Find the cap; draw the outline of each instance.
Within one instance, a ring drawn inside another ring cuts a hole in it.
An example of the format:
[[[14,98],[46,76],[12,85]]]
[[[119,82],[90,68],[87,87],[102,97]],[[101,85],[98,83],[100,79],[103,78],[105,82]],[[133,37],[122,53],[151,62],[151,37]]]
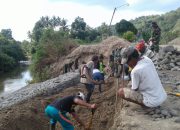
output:
[[[134,47],[130,46],[126,48],[123,48],[121,51],[122,61],[121,59],[121,64],[123,64],[127,63],[127,62],[129,58],[133,53],[135,49]]]
[[[82,92],[78,92],[77,94],[77,98],[78,97],[83,100],[85,100],[85,96]]]
[[[145,48],[145,42],[142,40],[138,42],[135,47],[136,50],[141,51]]]

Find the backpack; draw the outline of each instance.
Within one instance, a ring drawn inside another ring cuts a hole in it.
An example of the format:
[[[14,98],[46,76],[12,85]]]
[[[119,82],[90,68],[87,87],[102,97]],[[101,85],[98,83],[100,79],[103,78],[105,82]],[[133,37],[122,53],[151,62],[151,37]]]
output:
[[[86,76],[87,75],[83,74],[84,68],[88,68],[86,64],[83,64],[80,68],[79,72],[80,74],[81,79],[82,78],[86,78]]]

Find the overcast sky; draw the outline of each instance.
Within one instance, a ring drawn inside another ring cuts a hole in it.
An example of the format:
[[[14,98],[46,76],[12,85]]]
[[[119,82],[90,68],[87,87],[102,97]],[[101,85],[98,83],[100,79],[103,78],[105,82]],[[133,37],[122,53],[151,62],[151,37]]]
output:
[[[31,32],[35,23],[43,16],[50,16],[48,17],[56,16],[67,19],[69,26],[77,16],[84,18],[84,20],[89,26],[94,27],[100,26],[103,21],[109,24],[113,11],[115,7],[119,7],[116,12],[113,20],[112,25],[118,22],[122,19],[130,20],[140,16],[146,15],[159,14],[163,14],[172,10],[176,10],[180,5],[180,0],[0,0],[0,18],[1,16],[0,25],[0,29],[12,29],[13,37],[17,40],[21,41],[27,39],[27,33],[30,29]],[[129,6],[121,6],[127,3],[129,3]]]

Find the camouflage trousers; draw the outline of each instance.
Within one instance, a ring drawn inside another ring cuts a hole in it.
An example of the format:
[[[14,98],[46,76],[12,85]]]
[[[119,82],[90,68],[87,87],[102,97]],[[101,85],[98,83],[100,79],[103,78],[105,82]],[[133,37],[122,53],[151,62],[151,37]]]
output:
[[[154,44],[152,45],[151,45],[150,49],[154,52],[158,53],[159,51],[159,44]]]

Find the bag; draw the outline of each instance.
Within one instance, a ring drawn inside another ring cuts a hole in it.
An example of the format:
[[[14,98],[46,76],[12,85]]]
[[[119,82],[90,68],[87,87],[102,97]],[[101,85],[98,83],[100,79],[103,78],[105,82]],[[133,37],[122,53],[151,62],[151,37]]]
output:
[[[80,69],[79,74],[80,72],[80,77],[82,78],[86,78],[86,75],[82,72],[85,70],[83,69],[88,67],[87,66],[86,64],[83,64]]]

